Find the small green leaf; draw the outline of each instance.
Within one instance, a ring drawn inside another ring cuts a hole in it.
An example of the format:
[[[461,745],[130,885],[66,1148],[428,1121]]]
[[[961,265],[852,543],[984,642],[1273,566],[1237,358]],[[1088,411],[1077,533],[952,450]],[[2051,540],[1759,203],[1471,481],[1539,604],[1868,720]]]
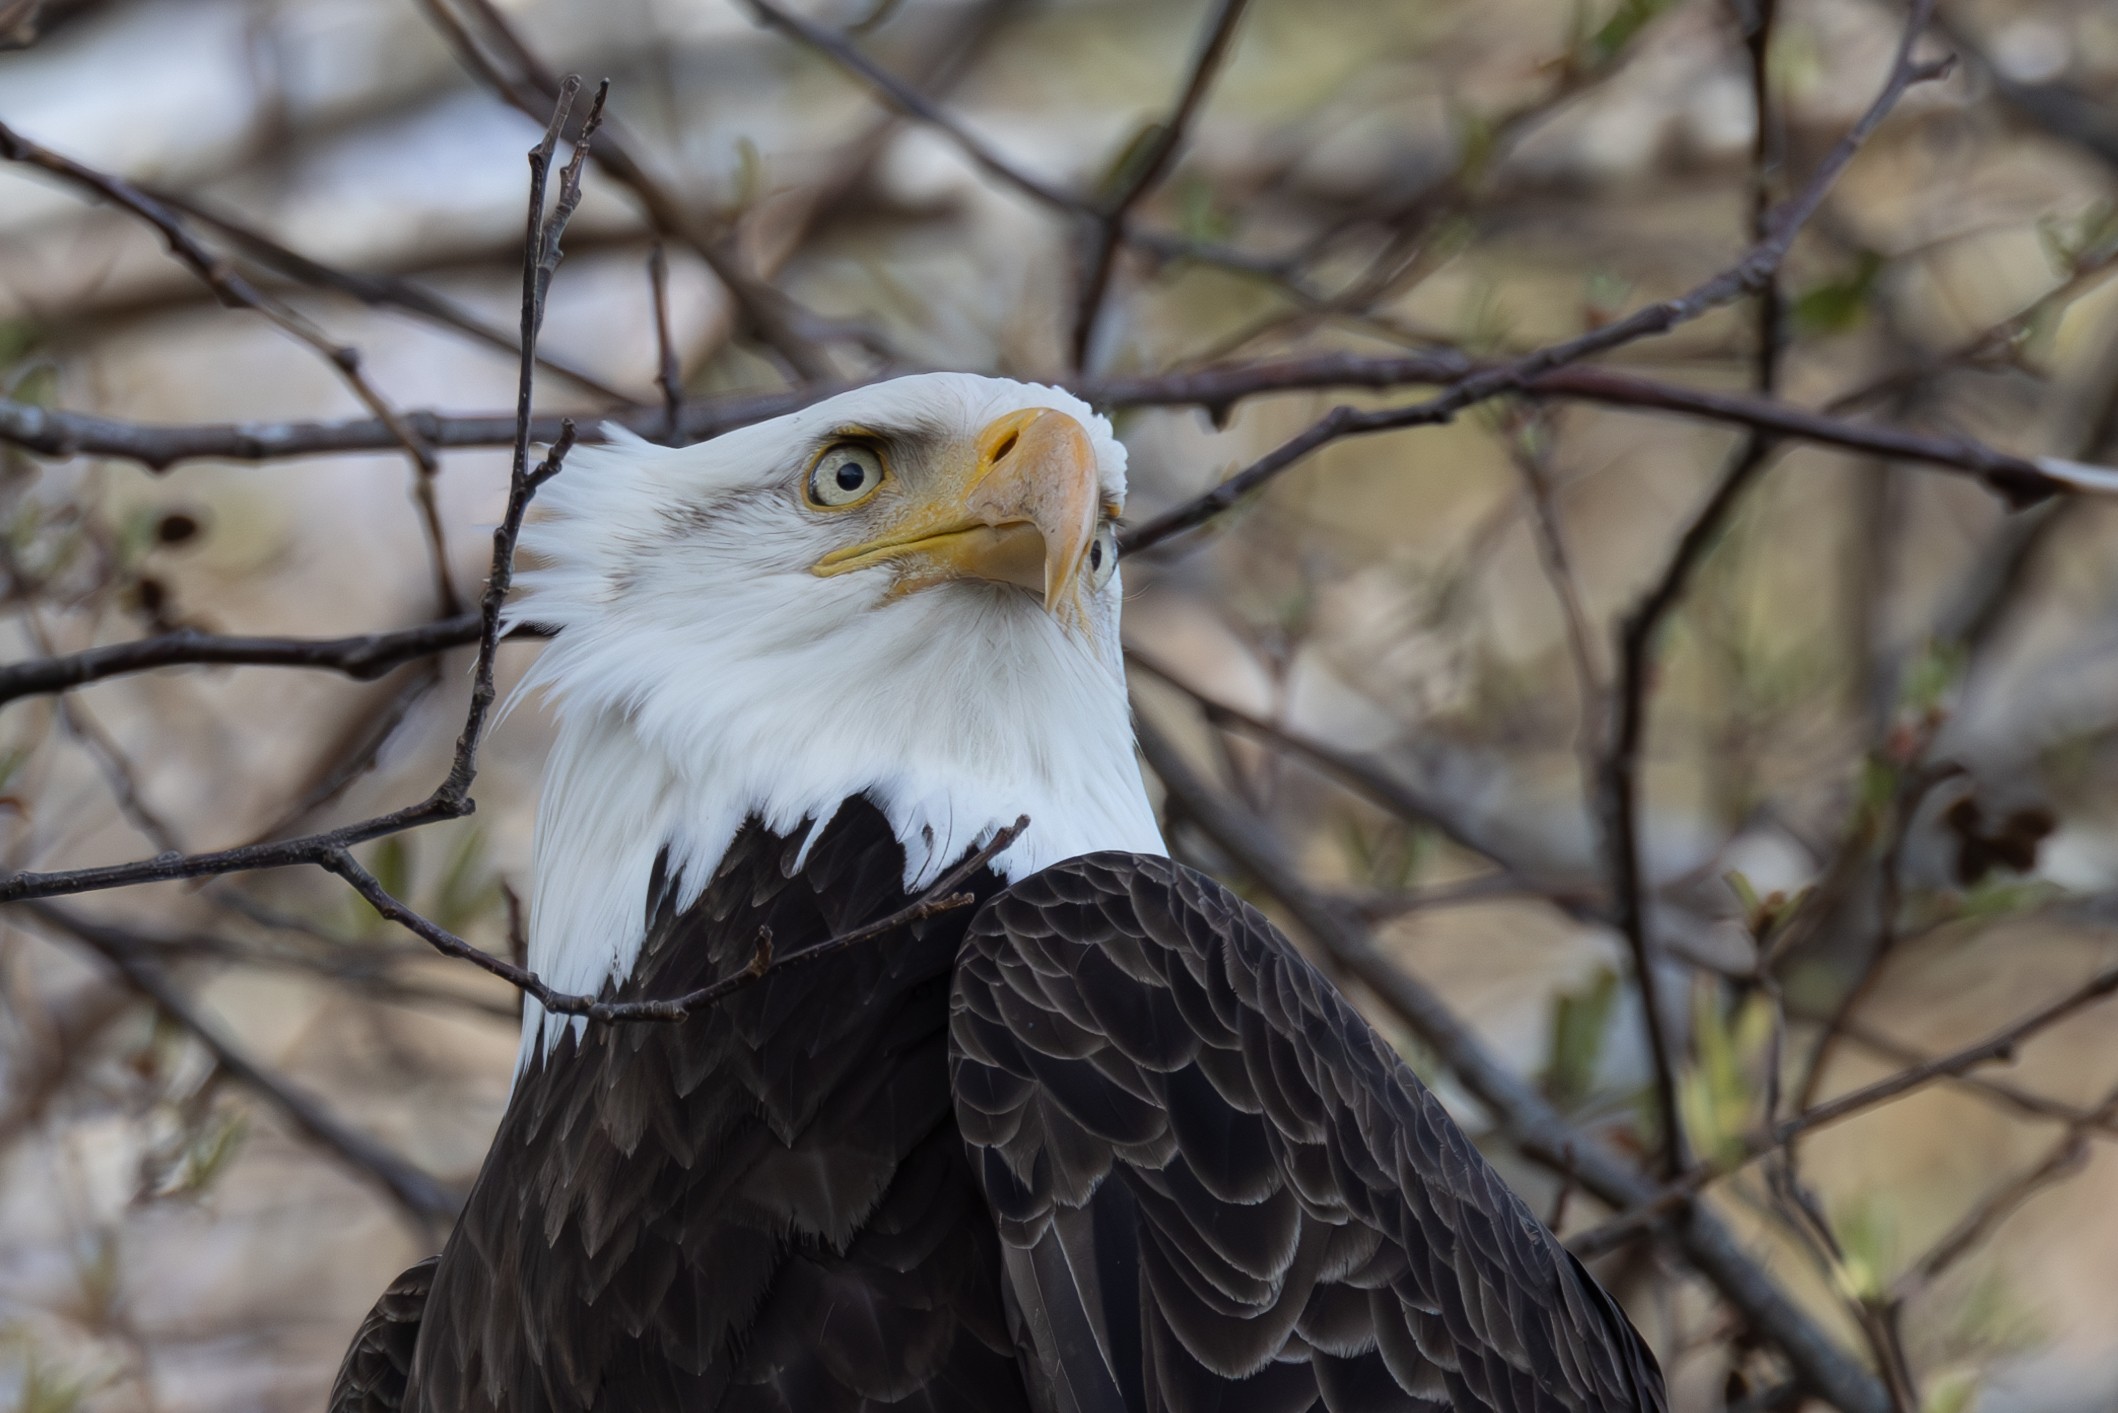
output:
[[[1918,718],[1939,711],[1960,679],[1968,663],[1968,652],[1961,644],[1941,644],[1930,640],[1906,668],[1900,692],[1900,706],[1910,714]]]
[[[36,324],[26,319],[0,320],[0,367],[13,364],[34,350],[42,337],[42,332]]]
[[[1098,182],[1099,199],[1107,201],[1128,190],[1145,168],[1166,130],[1166,125],[1158,121],[1150,121],[1137,128],[1119,148],[1106,167]]]
[[[1211,243],[1225,241],[1234,234],[1236,227],[1235,215],[1220,202],[1217,190],[1211,180],[1203,173],[1187,171],[1181,174],[1173,186],[1177,208],[1179,229],[1192,240]]]
[[[1589,67],[1600,67],[1617,58],[1649,24],[1673,4],[1675,0],[1622,0],[1611,17],[1586,40],[1580,60]]]
[[[1695,993],[1695,1062],[1681,1080],[1679,1098],[1685,1126],[1699,1155],[1718,1164],[1731,1164],[1741,1159],[1758,1108],[1759,1086],[1755,1078],[1761,1071],[1770,1047],[1772,1020],[1771,1006],[1761,994],[1751,994],[1732,1010],[1723,1009],[1716,989],[1702,985]]]
[[[58,1373],[46,1367],[33,1351],[24,1365],[14,1407],[16,1413],[75,1413],[84,1406],[90,1390],[87,1380]]]
[[[407,897],[411,890],[414,868],[411,851],[404,834],[387,835],[379,841],[373,853],[370,870],[384,889],[399,899]]]
[[[1796,296],[1789,312],[1797,334],[1820,335],[1846,332],[1858,325],[1872,301],[1877,280],[1886,262],[1878,252],[1864,250],[1859,253],[1853,270],[1842,277],[1813,286]]]
[[[734,196],[734,206],[737,211],[745,211],[757,204],[767,190],[767,174],[765,162],[755,141],[746,135],[737,137],[735,144],[737,160],[736,188]]]
[[[1921,1401],[1921,1413],[1969,1413],[1975,1404],[1981,1383],[1979,1371],[1967,1368],[1942,1370],[1930,1376]]]
[[[499,901],[498,877],[487,866],[484,831],[475,827],[461,829],[444,866],[443,873],[428,903],[428,915],[443,928],[459,933]]]
[[[1610,967],[1600,967],[1584,986],[1555,996],[1551,1014],[1549,1059],[1541,1082],[1548,1097],[1563,1110],[1577,1106],[1594,1091],[1618,991],[1618,973]]]
[[[248,1121],[240,1111],[226,1107],[216,1109],[185,1134],[176,1148],[151,1176],[144,1196],[151,1200],[196,1197],[208,1191],[227,1170],[240,1152],[248,1132]]]
[[[1898,1245],[1895,1213],[1886,1205],[1869,1195],[1847,1204],[1832,1223],[1844,1261],[1837,1274],[1849,1296],[1866,1304],[1880,1300],[1889,1287],[1889,1274],[1896,1266]]]

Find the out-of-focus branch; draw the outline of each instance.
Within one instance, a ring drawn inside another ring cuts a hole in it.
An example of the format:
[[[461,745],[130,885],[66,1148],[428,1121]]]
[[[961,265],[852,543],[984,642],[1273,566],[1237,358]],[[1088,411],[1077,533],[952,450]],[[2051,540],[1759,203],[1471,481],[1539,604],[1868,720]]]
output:
[[[1071,192],[1027,172],[1003,156],[933,100],[870,59],[841,35],[767,0],[739,0],[759,21],[822,55],[869,86],[871,90],[905,116],[934,128],[947,137],[981,170],[1043,204],[1076,216],[1096,216],[1095,207]]]
[[[866,85],[880,99],[909,119],[925,124],[945,136],[981,171],[1061,215],[1099,221],[1103,213],[1093,201],[1028,171],[1006,157],[920,89],[874,62],[842,35],[786,9],[772,0],[739,0],[761,22],[824,57]],[[1118,237],[1164,259],[1185,259],[1251,274],[1284,278],[1283,263],[1168,232],[1126,227]]]
[[[2035,126],[2088,152],[2118,171],[2118,117],[2107,104],[2059,82],[2032,83],[2016,79],[1992,59],[1984,46],[1945,11],[1936,14],[1936,29],[1988,76],[2002,99]]]
[[[682,405],[682,373],[672,334],[668,298],[668,271],[664,248],[658,242],[651,252],[648,264],[657,352],[657,386],[662,395],[668,436],[675,434]]]
[[[1150,722],[1141,721],[1140,741],[1144,756],[1182,811],[1219,849],[1282,905],[1300,930],[1338,967],[1365,986],[1431,1048],[1525,1154],[1621,1211],[1656,1201],[1657,1189],[1625,1161],[1594,1138],[1568,1124],[1535,1088],[1505,1067],[1444,1001],[1382,955],[1366,932],[1311,893],[1264,827],[1208,789]],[[1807,1316],[1747,1253],[1724,1223],[1697,1204],[1681,1204],[1656,1226],[1762,1338],[1777,1346],[1807,1385],[1847,1413],[1888,1413],[1891,1404],[1883,1387]]]
[[[97,922],[47,904],[34,904],[27,910],[36,921],[83,944],[104,958],[133,989],[150,1000],[167,1018],[202,1043],[222,1070],[267,1101],[297,1132],[385,1190],[407,1212],[423,1222],[444,1223],[454,1219],[464,1197],[367,1136],[351,1128],[238,1046],[173,983],[158,961],[152,943],[123,928]]]
[[[494,696],[493,661],[500,635],[500,613],[511,579],[514,548],[529,501],[538,485],[556,474],[574,440],[571,424],[564,424],[545,461],[532,471],[527,464],[535,343],[566,220],[579,201],[582,168],[600,116],[605,89],[601,89],[580,127],[549,218],[543,212],[550,165],[579,86],[578,78],[568,76],[541,143],[530,152],[531,194],[525,239],[518,403],[508,509],[494,533],[493,562],[481,607],[471,703],[445,779],[421,802],[371,819],[306,837],[197,854],[168,854],[115,866],[48,873],[17,873],[0,879],[0,902],[16,902],[138,884],[258,869],[336,862],[358,843],[442,820],[460,818],[476,809],[470,795],[484,723]]]
[[[2098,971],[2079,986],[1968,1046],[1915,1064],[1770,1125],[1746,1137],[1739,1147],[1712,1163],[1697,1164],[1623,1211],[1602,1229],[1576,1240],[1578,1251],[1601,1250],[1658,1220],[1664,1213],[1680,1208],[1708,1184],[1732,1173],[1758,1157],[1780,1151],[1801,1136],[1874,1109],[1939,1082],[1964,1079],[1983,1065],[2011,1061],[2024,1043],[2118,992],[2118,965]],[[2085,1113],[2061,1108],[2053,1116],[2085,1128],[2106,1126],[2118,1110]],[[2036,1097],[1997,1086],[1987,1087],[2017,1107],[2043,1112],[2051,1106]]]
[[[1525,876],[1494,842],[1450,799],[1419,790],[1378,765],[1208,695],[1152,655],[1135,648],[1127,648],[1128,662],[1188,697],[1213,726],[1239,730],[1302,760],[1405,822],[1432,827],[1452,843],[1493,863],[1502,875],[1524,891],[1545,894],[1546,886]],[[1575,906],[1588,907],[1588,900],[1561,894]]]
[[[100,980],[74,990],[64,1001],[37,1008],[35,1030],[25,1029],[24,1043],[8,1051],[8,1082],[4,1096],[0,1096],[0,1151],[42,1119],[79,1070],[98,1038],[135,1004],[135,994],[128,986]],[[10,1004],[18,1016],[26,1012],[19,991]]]
[[[1248,0],[1215,0],[1202,31],[1185,84],[1169,116],[1154,129],[1143,150],[1133,155],[1130,170],[1121,174],[1121,185],[1097,215],[1097,228],[1080,291],[1071,344],[1073,367],[1086,368],[1118,250],[1124,241],[1132,211],[1165,176],[1226,54]]]
[[[1594,367],[1568,367],[1512,383],[1489,379],[1461,405],[1513,393],[1679,415],[1976,476],[2018,503],[2071,490],[2106,492],[2113,488],[2069,470],[2069,463],[2006,453],[1963,437],[1931,435],[1861,422],[1746,394],[1715,392]],[[51,410],[0,398],[0,439],[48,456],[98,455],[127,459],[158,471],[191,459],[265,461],[386,449],[393,444],[387,427],[372,420],[156,424]],[[1060,380],[1092,403],[1110,407],[1198,406],[1219,417],[1246,399],[1277,393],[1337,388],[1388,389],[1420,385],[1454,387],[1497,370],[1451,351],[1394,357],[1327,354],[1166,374]],[[1299,456],[1341,437],[1450,420],[1462,406],[1436,411],[1425,404],[1362,421],[1341,419],[1304,433],[1296,450],[1283,449],[1225,483],[1208,506],[1187,510],[1186,525],[1146,536],[1160,521],[1133,532],[1131,548],[1140,548],[1217,515]],[[688,402],[679,409],[675,440],[690,442],[790,412],[850,385],[834,384],[785,393],[752,394]],[[435,447],[510,446],[514,417],[500,413],[452,415],[416,410],[405,417]],[[649,437],[669,437],[666,407],[637,405],[604,411],[533,417],[531,438],[549,442],[565,420],[580,420],[583,441],[600,441],[604,421]]]
[[[1983,1196],[1951,1229],[1898,1277],[1891,1290],[1891,1302],[1900,1304],[1926,1290],[1950,1268],[1977,1249],[1998,1226],[2040,1192],[2077,1173],[2088,1155],[2088,1135],[2118,1116],[2118,1090],[2112,1090],[2095,1109],[2068,1123],[2061,1137],[2049,1147],[2040,1160]]]
[[[305,668],[335,671],[357,680],[374,680],[408,661],[478,641],[480,615],[464,613],[413,628],[329,639],[223,635],[185,628],[159,635],[0,667],[0,704],[27,696],[55,693],[114,676],[175,665],[248,665]]]
[[[1596,747],[1603,736],[1604,690],[1595,657],[1594,634],[1568,548],[1551,464],[1554,429],[1547,418],[1533,415],[1511,429],[1509,440],[1511,456],[1521,478],[1533,525],[1540,564],[1561,616],[1566,646],[1579,700],[1576,747],[1582,762],[1584,801],[1595,799],[1598,757]]]
[[[1523,390],[1538,376],[1644,338],[1666,333],[1713,310],[1762,290],[1775,278],[1797,236],[1867,140],[1911,85],[1946,73],[1947,63],[1917,63],[1912,56],[1932,0],[1918,0],[1880,92],[1857,122],[1827,153],[1798,194],[1774,210],[1764,235],[1736,263],[1681,296],[1642,307],[1624,318],[1469,376],[1433,399],[1409,407],[1369,412],[1343,406],[1219,486],[1171,510],[1133,532],[1127,548],[1140,549],[1193,528],[1218,515],[1323,444],[1350,435],[1445,422],[1479,400]]]
[[[257,229],[185,195],[154,186],[141,187],[156,200],[216,232],[249,259],[282,276],[313,287],[339,293],[370,307],[393,309],[461,334],[473,341],[514,355],[520,352],[515,338],[471,311],[413,281],[390,275],[340,270],[287,247]],[[621,405],[632,401],[631,396],[566,360],[541,350],[537,358],[540,366],[575,383],[588,392]]]
[[[366,377],[358,349],[337,343],[307,317],[260,288],[198,242],[176,212],[127,181],[85,165],[30,140],[0,122],[0,158],[41,170],[92,196],[109,201],[157,230],[173,257],[188,268],[230,308],[250,308],[317,353],[389,432],[390,441],[405,451],[412,464],[414,497],[430,547],[437,599],[443,612],[453,612],[459,604],[449,569],[433,484],[440,465],[434,450]]]
[[[756,340],[784,360],[802,379],[813,382],[838,376],[827,357],[799,327],[805,316],[786,294],[746,274],[715,232],[657,179],[634,154],[628,135],[614,129],[593,152],[599,167],[633,193],[655,230],[692,248],[706,264],[729,294],[741,321]],[[541,121],[558,95],[561,84],[555,73],[534,54],[497,9],[483,0],[461,0],[493,46],[503,50],[517,71],[511,74],[490,54],[448,0],[419,0],[467,69],[532,120]]]

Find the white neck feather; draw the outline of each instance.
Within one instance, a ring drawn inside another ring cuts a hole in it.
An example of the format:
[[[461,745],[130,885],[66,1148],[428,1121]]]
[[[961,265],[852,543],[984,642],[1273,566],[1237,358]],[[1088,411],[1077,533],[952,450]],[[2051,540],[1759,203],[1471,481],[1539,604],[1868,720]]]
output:
[[[738,829],[752,816],[782,835],[828,822],[844,801],[865,795],[877,804],[906,850],[905,887],[916,892],[1022,814],[1030,827],[993,865],[1010,881],[1074,855],[1108,849],[1165,852],[1138,770],[1113,623],[1108,645],[1068,631],[1019,589],[948,584],[884,602],[871,585],[770,572],[715,573],[711,548],[648,569],[622,527],[655,463],[683,456],[637,445],[577,457],[553,488],[559,526],[529,537],[549,566],[524,577],[530,593],[516,615],[560,628],[525,684],[549,695],[560,719],[537,820],[528,964],[559,991],[590,994],[631,972],[642,942],[653,863],[665,849],[684,905],[702,890]],[[532,1004],[526,1015],[522,1062],[564,1030]],[[605,532],[589,543],[583,525]]]

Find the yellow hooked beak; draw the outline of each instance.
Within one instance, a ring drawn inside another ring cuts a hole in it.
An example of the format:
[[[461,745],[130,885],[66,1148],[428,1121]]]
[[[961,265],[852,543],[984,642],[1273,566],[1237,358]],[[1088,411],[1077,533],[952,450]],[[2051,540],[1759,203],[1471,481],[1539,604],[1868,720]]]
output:
[[[1047,611],[1066,618],[1077,607],[1077,585],[1100,519],[1100,490],[1095,452],[1084,427],[1070,415],[1050,409],[1028,409],[1001,417],[984,428],[966,454],[941,467],[933,485],[892,517],[892,524],[879,538],[825,555],[811,569],[819,576],[833,576],[891,561],[900,568],[895,595],[951,580],[973,579],[1017,585],[1041,594]]]

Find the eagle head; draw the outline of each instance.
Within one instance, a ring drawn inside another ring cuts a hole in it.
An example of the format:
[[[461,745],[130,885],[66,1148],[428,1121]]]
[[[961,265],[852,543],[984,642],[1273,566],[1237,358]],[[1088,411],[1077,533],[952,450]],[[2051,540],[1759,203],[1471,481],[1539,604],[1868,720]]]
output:
[[[1023,813],[1032,823],[994,865],[1010,878],[1097,848],[1164,851],[1134,758],[1119,636],[1121,584],[1113,525],[1124,505],[1126,453],[1104,419],[1064,390],[966,374],[926,374],[870,385],[687,448],[660,448],[613,429],[605,446],[581,448],[545,491],[521,545],[534,559],[511,617],[557,630],[525,685],[543,690],[560,722],[539,811],[530,963],[556,987],[587,992],[630,967],[642,932],[642,903],[657,856],[695,891],[748,818],[788,835],[820,828],[846,800],[866,796],[882,810],[906,850],[905,885],[920,888]]]

